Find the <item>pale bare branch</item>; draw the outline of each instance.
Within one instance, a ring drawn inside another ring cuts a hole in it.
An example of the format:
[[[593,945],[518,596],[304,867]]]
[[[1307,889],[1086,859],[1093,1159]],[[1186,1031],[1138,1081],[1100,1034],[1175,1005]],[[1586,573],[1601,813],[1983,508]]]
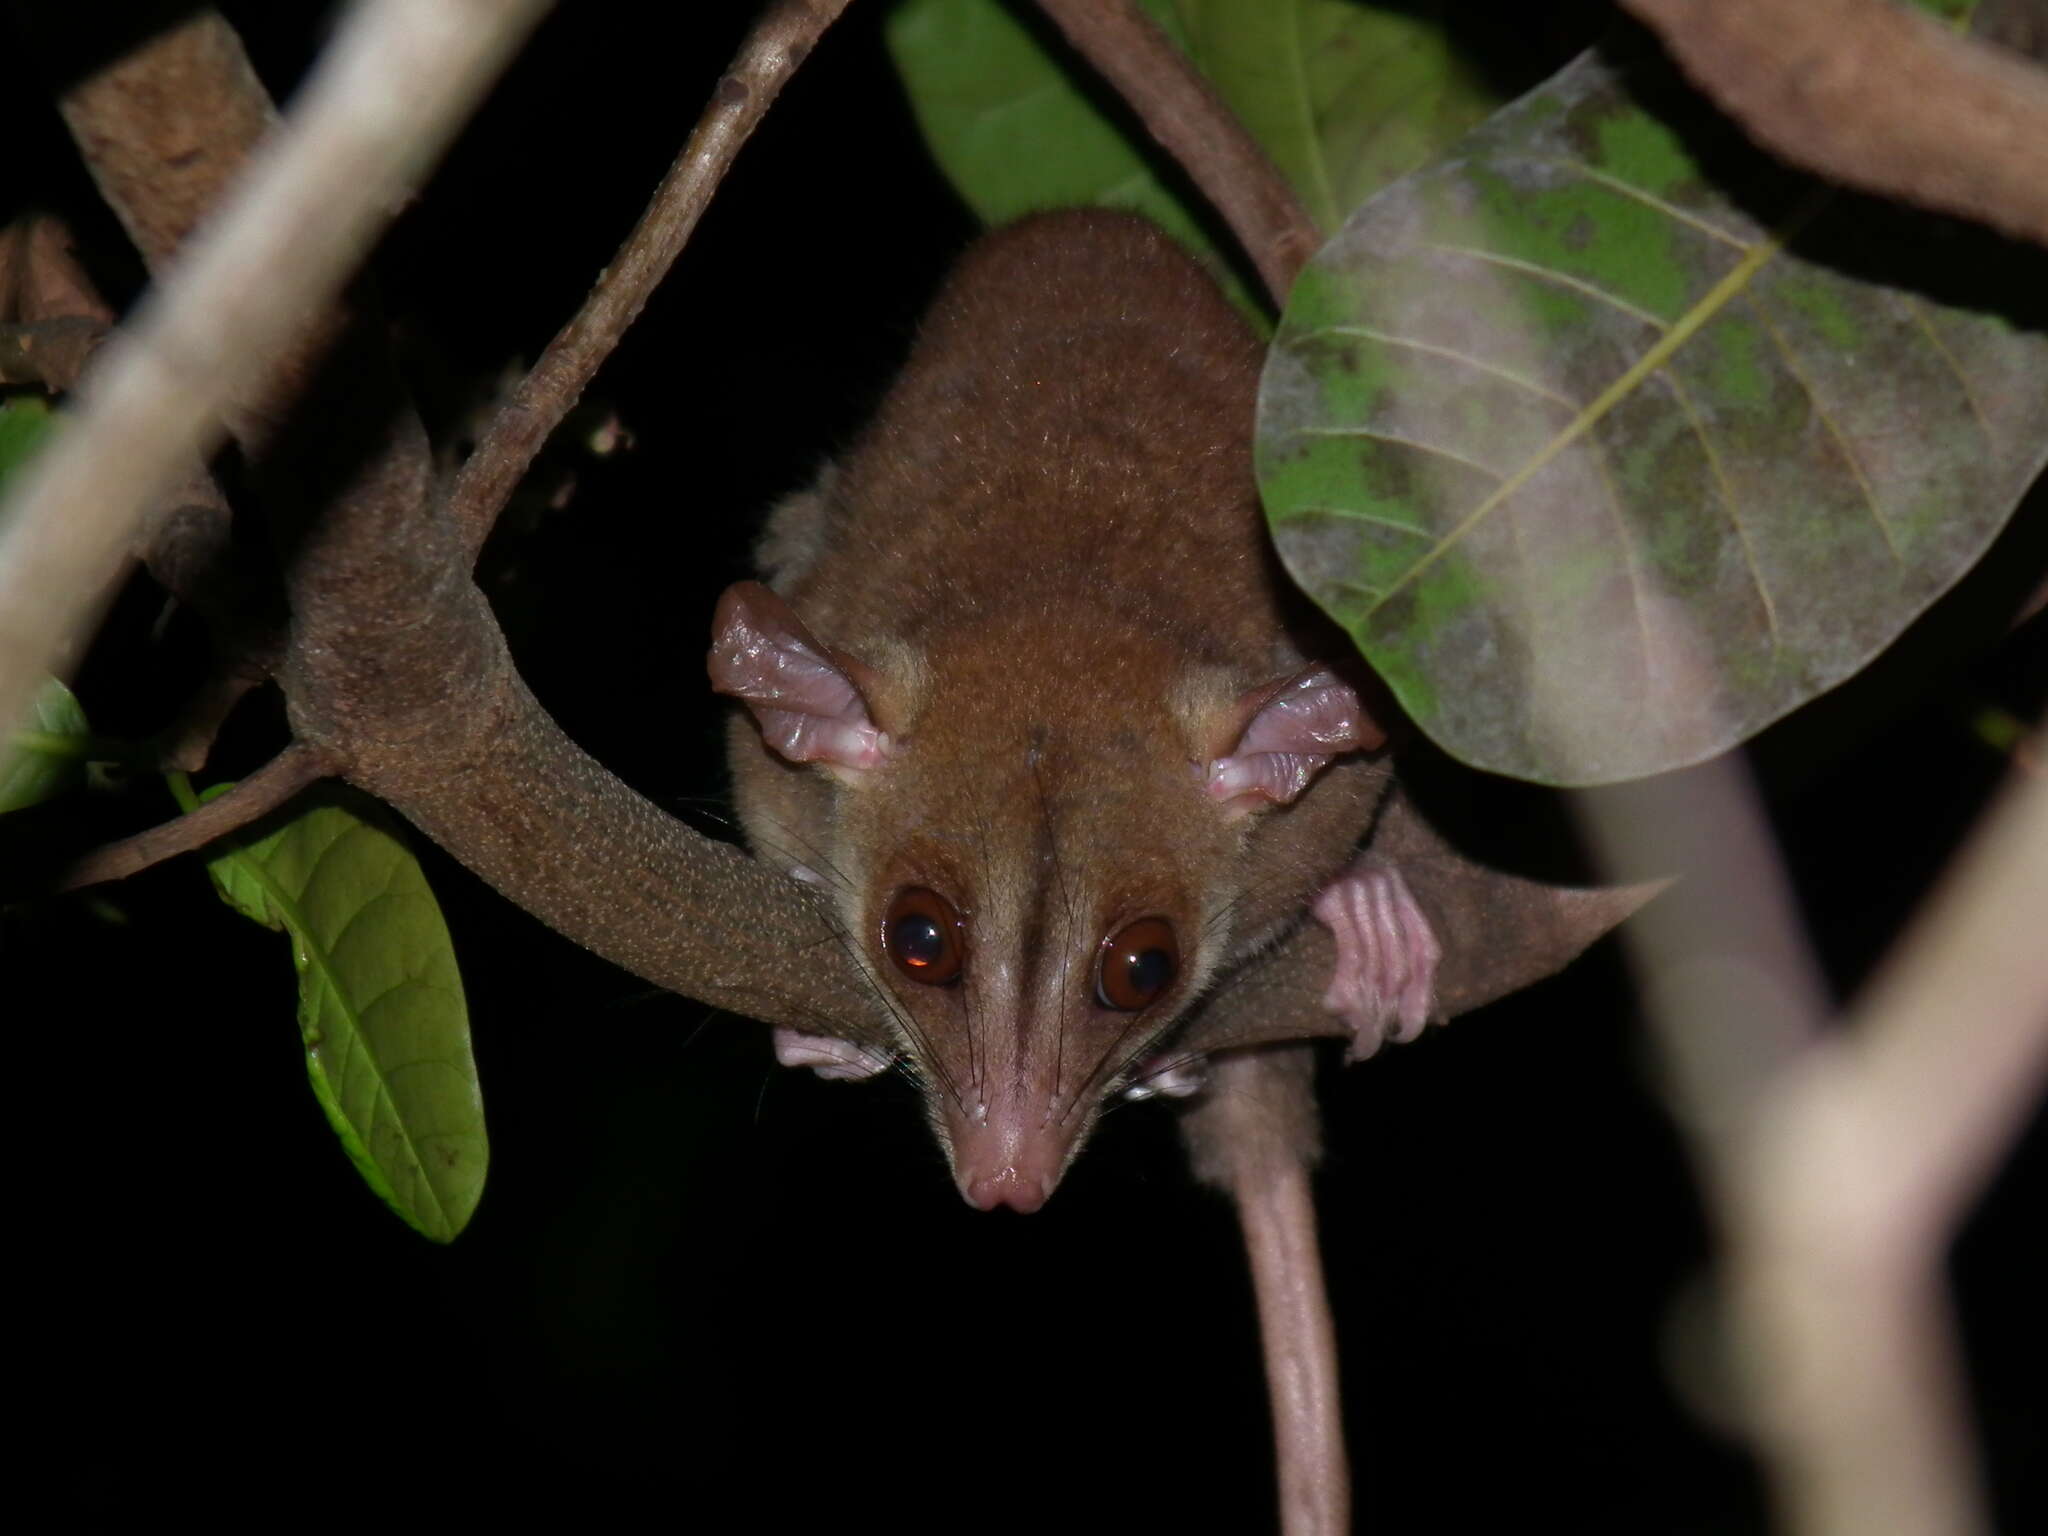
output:
[[[1824,1033],[1810,964],[1796,947],[1798,925],[1739,769],[1732,760],[1584,803],[1594,841],[1624,869],[1649,856],[1684,865],[1686,878],[1630,929],[1672,1078],[1672,1096],[1721,1213],[1749,1422],[1792,1528],[1812,1532],[1966,1532],[1986,1529],[1943,1274],[1944,1247],[2048,1081],[2048,949],[2041,944],[2040,914],[2048,909],[2048,780],[2027,775],[1984,823],[1940,892],[1845,1022]]]
[[[179,265],[125,334],[112,340],[80,395],[76,417],[22,479],[0,533],[0,721],[18,717],[40,675],[60,665],[80,641],[145,509],[166,480],[217,437],[220,407],[259,377],[301,324],[335,292],[544,8],[539,0],[362,0],[303,91],[302,104],[256,158],[230,207],[189,245]]]

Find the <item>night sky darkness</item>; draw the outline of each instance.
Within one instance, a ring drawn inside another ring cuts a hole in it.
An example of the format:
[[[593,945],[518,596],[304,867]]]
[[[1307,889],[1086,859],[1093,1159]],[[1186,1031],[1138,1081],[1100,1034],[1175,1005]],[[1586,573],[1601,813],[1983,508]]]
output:
[[[665,1509],[681,1529],[1121,1529],[1260,1531],[1272,1520],[1268,1432],[1248,1286],[1226,1207],[1190,1185],[1159,1107],[1114,1113],[1050,1206],[1029,1219],[968,1210],[901,1086],[846,1087],[772,1069],[764,1029],[650,989],[560,940],[423,846],[463,960],[494,1146],[490,1188],[468,1234],[446,1251],[415,1238],[361,1188],[305,1087],[286,944],[221,907],[195,864],[172,864],[87,901],[8,912],[0,927],[31,1134],[17,1137],[14,1261],[41,1298],[23,1317],[55,1493],[88,1517],[177,1511],[243,1520],[575,1517],[601,1529]],[[1749,1531],[1764,1524],[1759,1486],[1742,1453],[1689,1406],[1710,1399],[1705,1228],[1612,943],[1561,977],[1327,1081],[1331,1148],[1321,1194],[1363,1510],[1381,1531],[1460,1530],[1542,1517],[1576,1531]],[[925,160],[863,4],[800,75],[595,392],[631,430],[633,450],[603,462],[558,454],[545,472],[576,476],[567,505],[519,509],[483,569],[527,677],[569,733],[654,799],[715,828],[723,771],[701,661],[712,598],[743,570],[753,522],[862,421],[970,222]],[[536,351],[581,296],[683,138],[748,10],[720,0],[651,39],[644,5],[564,5],[378,257],[389,308],[432,418],[458,416],[461,389]],[[2001,763],[1963,728],[1980,703],[2038,712],[2048,660],[2040,634],[1992,648],[1983,622],[2012,582],[1976,579],[1881,670],[1767,736],[1757,759],[1830,975],[1853,988],[1995,784]],[[2047,1528],[2038,1237],[2048,1182],[2040,1121],[1956,1251],[1965,1329],[2004,1528]],[[198,626],[138,581],[80,680],[96,729],[139,736],[159,727],[205,666]],[[109,291],[130,295],[136,270],[31,92],[0,102],[19,182],[7,201],[69,211]],[[162,818],[169,802],[152,785],[37,816],[16,840],[89,844]],[[319,40],[288,7],[230,6],[272,84],[286,88]],[[219,777],[247,772],[280,744],[281,710],[272,696],[248,705],[220,747]],[[1447,774],[1443,795],[1518,820],[1541,801]],[[2040,496],[1991,564],[2044,560]]]

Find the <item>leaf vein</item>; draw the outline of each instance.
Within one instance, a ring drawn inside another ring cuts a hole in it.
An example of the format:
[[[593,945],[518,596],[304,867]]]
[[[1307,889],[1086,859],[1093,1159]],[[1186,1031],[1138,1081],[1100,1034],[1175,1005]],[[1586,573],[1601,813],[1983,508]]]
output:
[[[1802,205],[1771,238],[1747,254],[1669,329],[1570,423],[1452,527],[1431,551],[1406,572],[1383,595],[1389,597],[1446,554],[1509,497],[1583,436],[1643,379],[1659,369],[1738,294],[1824,204],[1827,194],[1823,188]]]
[[[1782,637],[1773,599],[1761,571],[1735,496],[1719,453],[1681,378],[1674,369],[1666,368],[1663,372],[1686,419],[1706,458],[1719,501],[1725,510],[1764,613],[1774,662],[1783,654]]]
[[[1472,247],[1434,242],[1423,242],[1424,248],[1439,253],[1457,256],[1520,273],[1580,293],[1662,333],[1671,328],[1664,320],[1596,284],[1523,259]]]
[[[1430,530],[1399,522],[1375,513],[1344,508],[1319,505],[1308,505],[1297,508],[1291,515],[1290,519],[1306,516],[1327,516],[1346,521],[1370,523],[1425,539],[1433,537]]]
[[[1583,408],[1582,404],[1563,394],[1500,365],[1486,361],[1454,348],[1377,330],[1368,326],[1353,324],[1334,324],[1314,334],[1355,337],[1450,360],[1500,379],[1540,398],[1557,404],[1575,413]]]
[[[1361,426],[1312,426],[1293,429],[1293,436],[1340,438],[1361,438],[1410,448],[1453,462],[1498,482],[1506,478],[1502,473],[1455,450],[1398,434]]]
[[[1753,243],[1736,236],[1688,210],[1587,163],[1561,156],[1537,158],[1534,163],[1549,165],[1583,177],[1678,222],[1685,224],[1745,254],[1754,248]]]
[[[1773,321],[1757,295],[1751,295],[1750,300],[1765,331],[1770,337],[1786,369],[1807,399],[1847,467],[1892,562],[1903,569],[1904,562],[1891,531],[1882,514],[1875,491],[1851,445],[1800,364],[1792,347]]]
[[[1900,293],[1900,297],[1915,323],[1956,380],[1970,415],[1988,441],[1995,447],[1996,440],[1988,421],[1959,361],[1935,329],[1924,308],[1915,296],[1909,293]]]

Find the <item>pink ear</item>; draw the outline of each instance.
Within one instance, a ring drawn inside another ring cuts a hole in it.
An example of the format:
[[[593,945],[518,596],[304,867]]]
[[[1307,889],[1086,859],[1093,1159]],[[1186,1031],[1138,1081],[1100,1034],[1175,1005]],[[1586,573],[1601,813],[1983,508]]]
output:
[[[1282,805],[1293,801],[1332,758],[1348,751],[1379,746],[1386,736],[1367,716],[1356,691],[1329,667],[1313,666],[1250,697],[1251,716],[1231,753],[1208,764],[1206,787],[1212,799],[1243,802],[1246,810],[1257,797]]]
[[[891,745],[887,735],[874,726],[857,686],[780,597],[759,582],[741,581],[726,589],[717,606],[707,667],[714,690],[743,700],[753,713],[768,745],[791,763],[815,762],[855,770],[874,767],[887,757]]]

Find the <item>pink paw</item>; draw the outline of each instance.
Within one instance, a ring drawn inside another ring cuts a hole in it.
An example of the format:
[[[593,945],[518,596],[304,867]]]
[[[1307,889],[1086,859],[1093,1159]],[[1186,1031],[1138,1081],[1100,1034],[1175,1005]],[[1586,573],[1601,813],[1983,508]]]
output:
[[[831,1037],[806,1034],[788,1027],[777,1027],[773,1032],[774,1051],[779,1064],[788,1067],[809,1067],[828,1080],[855,1080],[870,1077],[886,1069],[891,1063],[892,1057],[876,1049]]]
[[[1404,1043],[1414,1039],[1427,1024],[1434,1004],[1434,980],[1442,948],[1398,871],[1390,864],[1368,855],[1360,857],[1316,898],[1310,910],[1331,932],[1337,947],[1337,961],[1322,1003],[1354,1032],[1348,1059],[1355,1061],[1371,1056],[1387,1038]]]

